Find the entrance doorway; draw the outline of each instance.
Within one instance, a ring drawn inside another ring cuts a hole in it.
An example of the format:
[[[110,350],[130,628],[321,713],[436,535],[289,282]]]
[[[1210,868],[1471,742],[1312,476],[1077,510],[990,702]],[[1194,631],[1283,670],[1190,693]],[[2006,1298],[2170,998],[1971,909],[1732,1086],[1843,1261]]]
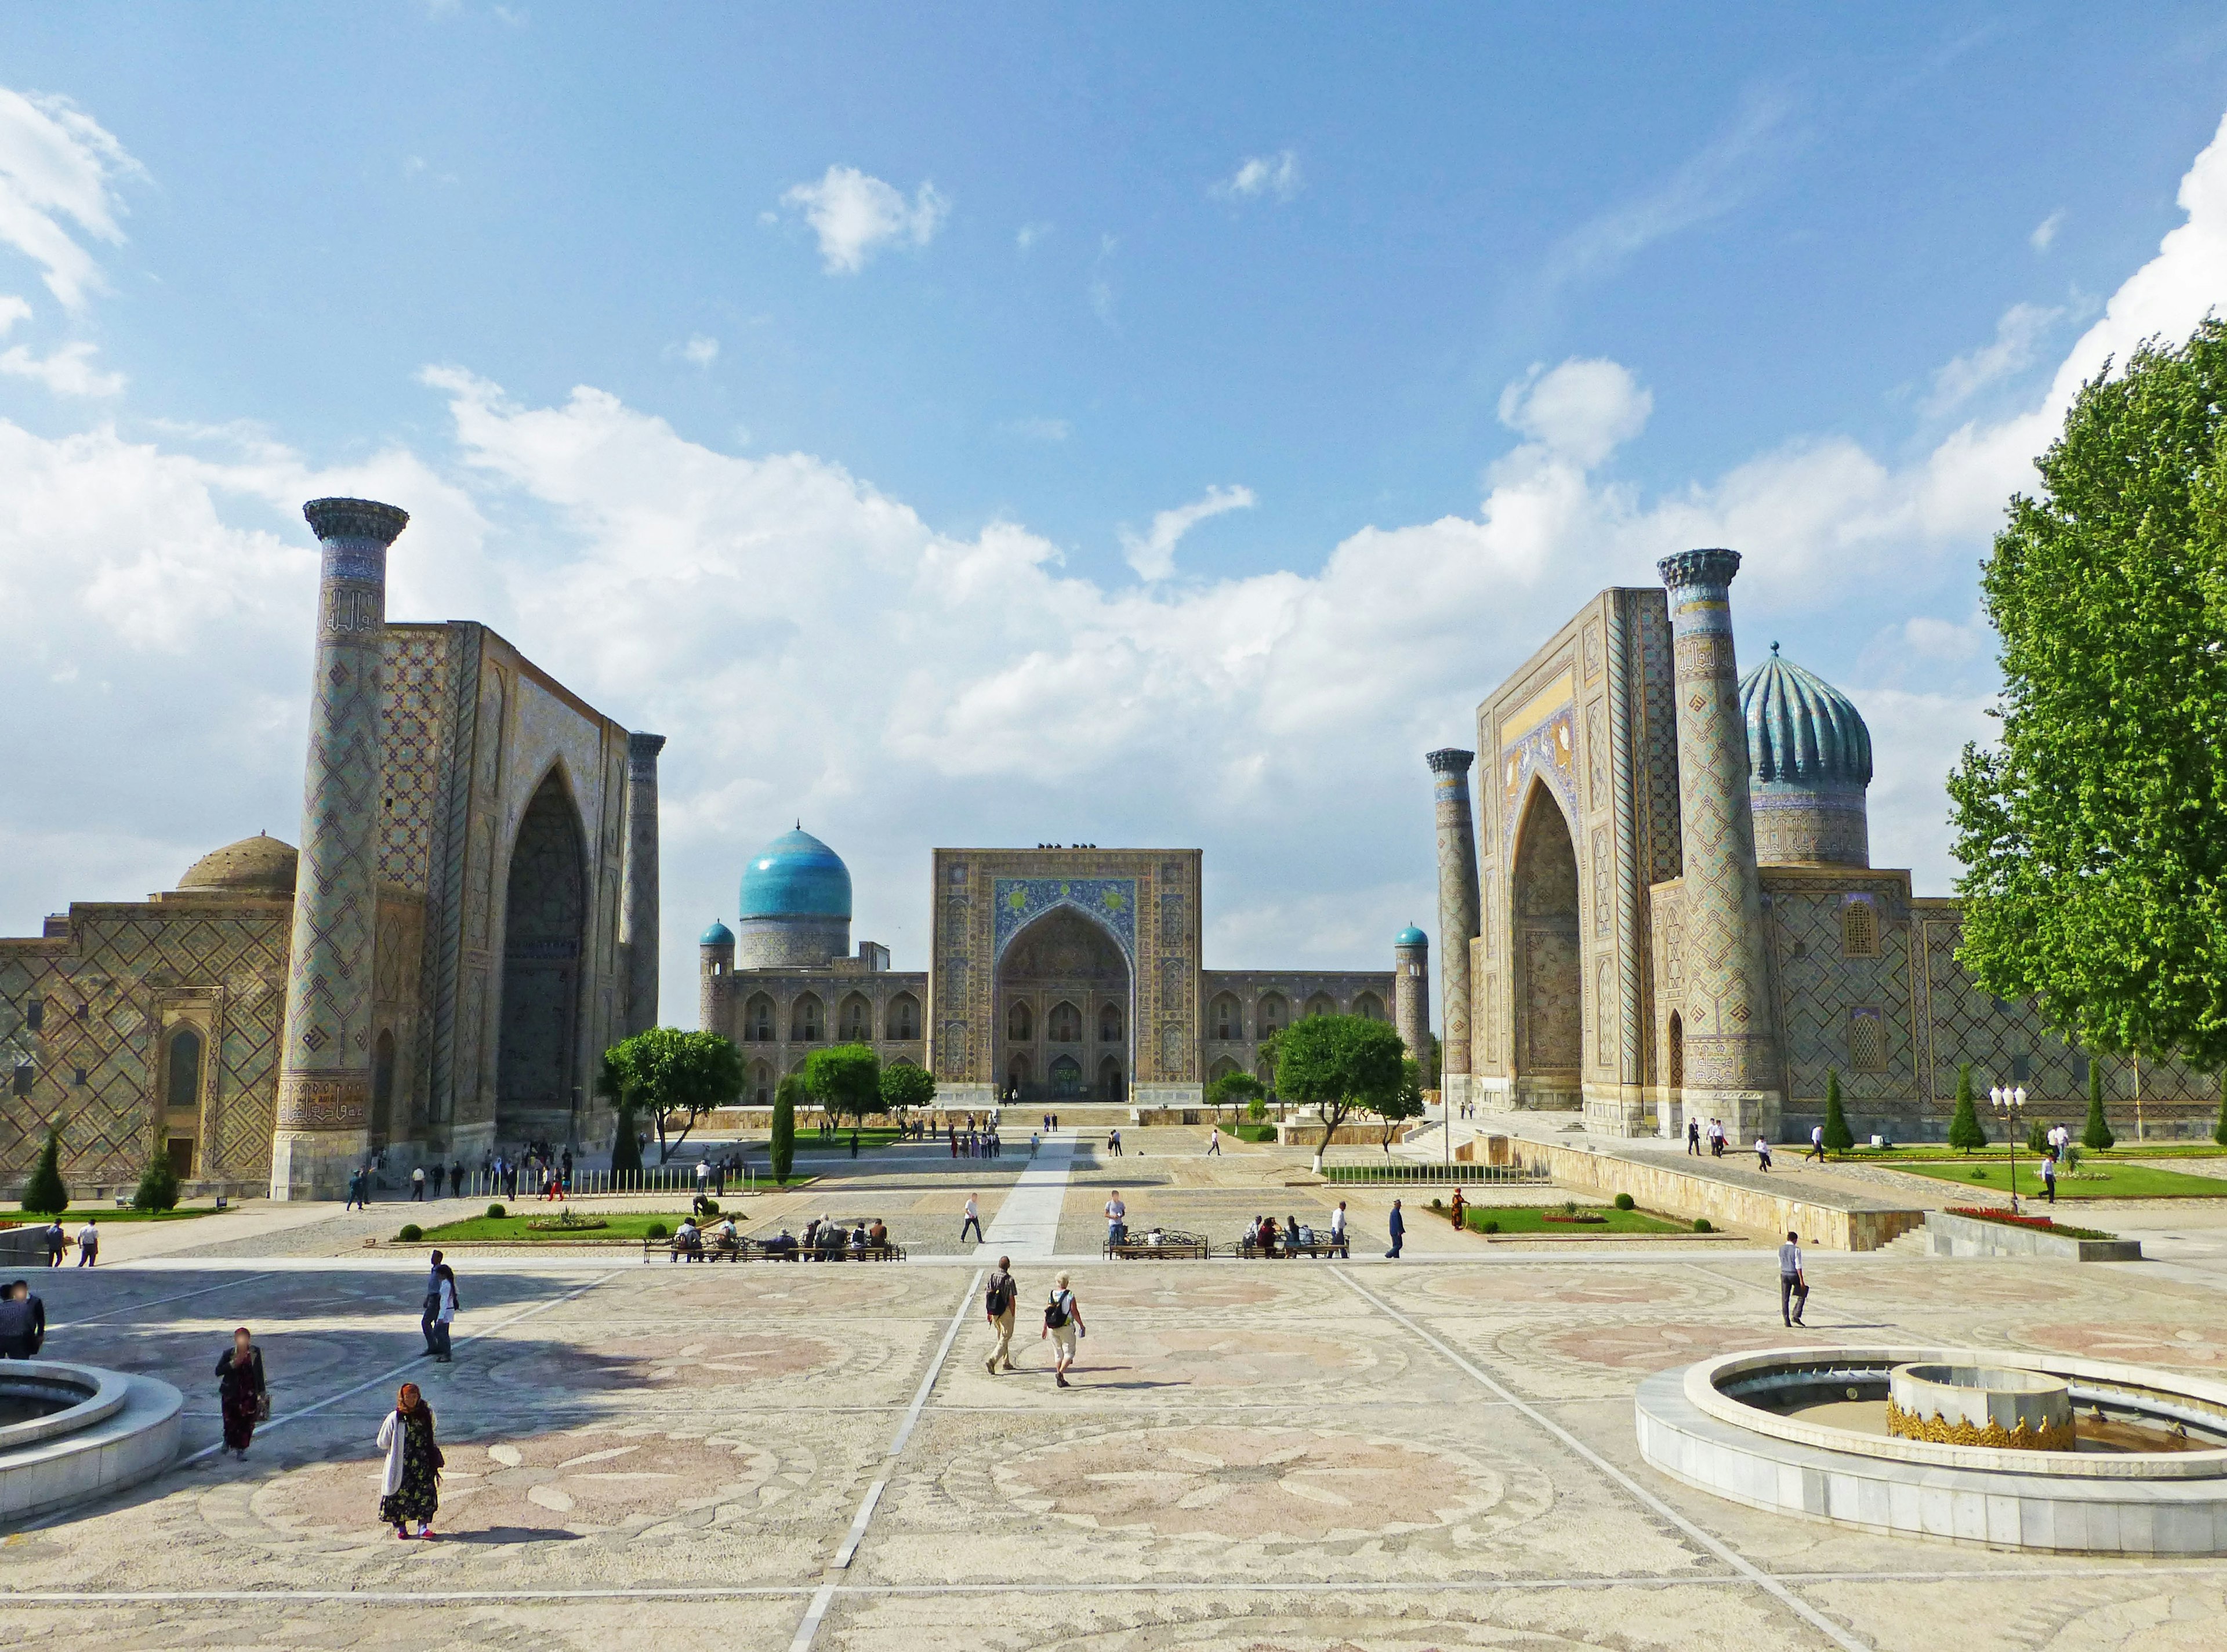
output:
[[[571,1135],[574,1088],[577,1084],[581,960],[586,902],[583,835],[577,810],[556,769],[541,782],[523,818],[511,858],[507,889],[502,1010],[497,1080],[496,1135],[506,1145],[535,1139],[564,1144]]]
[[[1086,1098],[1119,1099],[1130,1062],[1131,975],[1126,956],[1109,929],[1074,908],[1061,906],[1048,910],[1012,939],[998,963],[995,986],[999,1052],[996,1066],[1023,1102]],[[1084,1062],[1095,1048],[1094,1069]]]
[[[1573,844],[1561,808],[1543,782],[1535,781],[1521,818],[1513,876],[1513,1005],[1516,1021],[1514,1098],[1518,1107],[1575,1107],[1580,1106],[1583,1022],[1578,873]]]

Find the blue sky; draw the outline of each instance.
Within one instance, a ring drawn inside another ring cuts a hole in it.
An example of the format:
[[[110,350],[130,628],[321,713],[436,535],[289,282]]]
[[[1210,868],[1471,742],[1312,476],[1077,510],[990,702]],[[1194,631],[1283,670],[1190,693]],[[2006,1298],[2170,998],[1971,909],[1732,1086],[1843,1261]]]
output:
[[[1469,709],[1591,590],[1643,579],[1660,551],[1721,537],[1750,558],[1735,599],[1744,660],[1774,641],[1856,695],[1881,746],[1874,857],[1947,885],[1939,774],[1984,721],[1992,651],[1973,622],[1975,558],[2077,376],[2147,330],[2185,331],[2227,284],[2203,167],[2227,104],[2227,23],[2212,7],[1132,9],[495,7],[456,5],[16,9],[0,76],[0,577],[19,641],[0,665],[17,739],[0,851],[0,922],[164,885],[201,850],[260,826],[294,835],[313,566],[296,507],[309,492],[363,487],[418,513],[396,555],[397,617],[483,617],[619,718],[667,732],[667,927],[681,941],[724,912],[749,851],[801,813],[853,864],[861,929],[920,965],[931,842],[1165,842],[1208,849],[1210,964],[1375,964],[1410,916],[1434,928],[1425,749],[1465,737]],[[686,948],[668,960],[670,1013],[689,1016]]]

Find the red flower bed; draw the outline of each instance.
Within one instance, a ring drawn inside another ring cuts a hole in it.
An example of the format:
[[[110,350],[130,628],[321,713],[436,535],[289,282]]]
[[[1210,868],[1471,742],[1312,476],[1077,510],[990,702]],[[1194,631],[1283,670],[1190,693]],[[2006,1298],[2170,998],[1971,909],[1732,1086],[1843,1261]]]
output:
[[[2058,1224],[2052,1217],[2017,1214],[1994,1209],[1976,1207],[1949,1207],[1943,1214],[2040,1230],[2077,1239],[2111,1240],[2117,1235],[2096,1230]]]

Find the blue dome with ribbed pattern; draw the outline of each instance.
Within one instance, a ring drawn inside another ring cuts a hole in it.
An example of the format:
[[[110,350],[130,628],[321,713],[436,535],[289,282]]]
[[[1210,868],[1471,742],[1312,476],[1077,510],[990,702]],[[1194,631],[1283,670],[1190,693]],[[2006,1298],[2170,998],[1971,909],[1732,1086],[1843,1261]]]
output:
[[[741,884],[738,919],[820,917],[848,921],[852,915],[852,884],[846,866],[830,847],[799,828],[781,835],[759,852],[745,871]]]
[[[1774,641],[1770,658],[1739,679],[1739,692],[1755,780],[1804,785],[1867,785],[1873,775],[1869,730],[1849,698],[1809,671],[1782,658]]]

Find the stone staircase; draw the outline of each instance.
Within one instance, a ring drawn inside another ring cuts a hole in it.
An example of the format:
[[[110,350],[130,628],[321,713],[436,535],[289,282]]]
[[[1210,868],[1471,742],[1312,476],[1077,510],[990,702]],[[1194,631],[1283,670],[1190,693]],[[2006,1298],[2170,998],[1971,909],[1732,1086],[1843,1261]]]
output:
[[[1879,1248],[1879,1253],[1894,1253],[1907,1256],[1926,1257],[1930,1255],[1930,1237],[1927,1229],[1920,1227],[1905,1233]]]

